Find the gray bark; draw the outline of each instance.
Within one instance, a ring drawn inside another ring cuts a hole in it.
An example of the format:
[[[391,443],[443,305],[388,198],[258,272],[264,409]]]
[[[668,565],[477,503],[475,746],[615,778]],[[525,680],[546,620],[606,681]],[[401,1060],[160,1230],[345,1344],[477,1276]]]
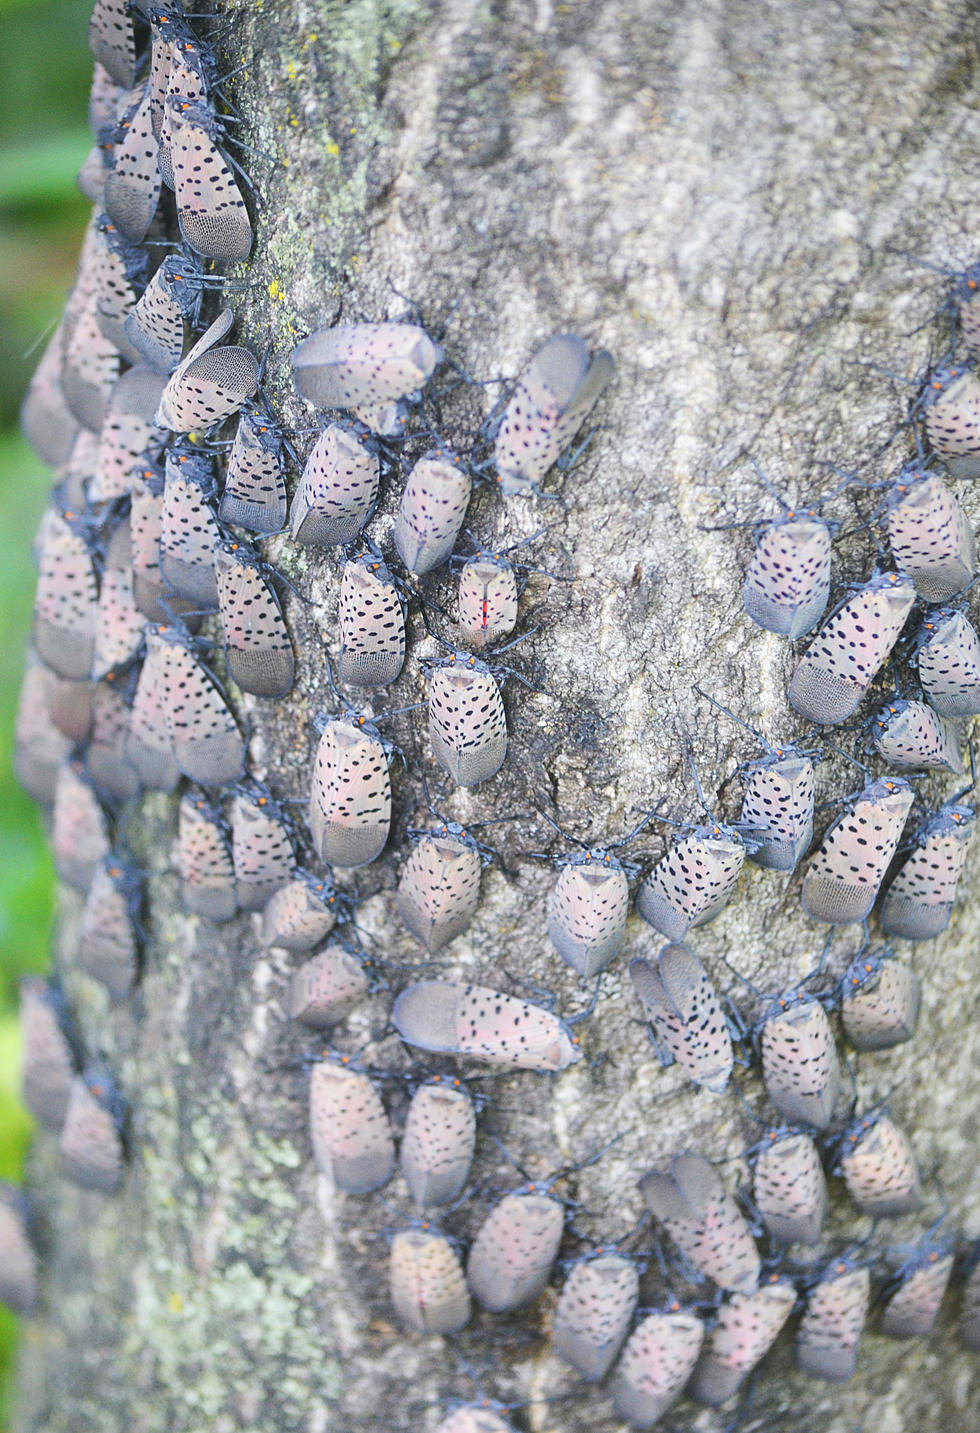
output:
[[[739,454],[747,447],[775,482],[802,498],[827,486],[821,458],[882,478],[908,453],[906,434],[878,454],[903,417],[908,393],[868,365],[917,376],[946,336],[933,314],[942,283],[889,251],[889,245],[958,266],[976,257],[975,8],[964,0],[906,4],[581,4],[291,2],[231,10],[229,61],[248,65],[237,81],[261,204],[241,331],[257,350],[271,340],[269,392],[289,423],[310,421],[287,378],[293,342],[335,318],[404,316],[407,293],[473,376],[513,375],[548,334],[572,328],[616,355],[618,374],[582,463],[557,480],[565,505],[478,493],[469,520],[479,534],[510,542],[554,522],[534,561],[574,583],[531,578],[521,624],[540,631],[512,660],[543,689],[509,688],[510,758],[493,783],[440,799],[444,812],[466,822],[523,812],[540,800],[574,833],[615,841],[658,799],[679,819],[697,815],[682,746],[690,736],[708,797],[734,816],[737,787],[720,788],[748,744],[691,691],[695,681],[778,739],[802,733],[784,698],[794,652],[743,617],[738,596],[751,536],[703,528],[774,511]],[[90,1044],[104,1048],[131,1102],[130,1165],[123,1193],[109,1201],[59,1182],[51,1140],[39,1136],[31,1179],[42,1205],[47,1271],[45,1305],[23,1342],[19,1427],[53,1433],[433,1430],[447,1397],[475,1394],[448,1341],[403,1336],[390,1320],[384,1235],[409,1207],[398,1182],[380,1198],[339,1198],[315,1173],[306,1129],[305,1038],[285,1020],[284,989],[295,959],[261,950],[249,916],[218,929],[180,912],[170,853],[176,804],[154,796],[130,828],[150,871],[143,982],[131,1005],[115,1008],[73,966],[78,900],[63,898],[57,956]],[[489,1079],[475,1174],[499,1188],[518,1181],[488,1137],[492,1131],[536,1177],[618,1142],[565,1186],[591,1212],[577,1221],[600,1241],[621,1236],[641,1212],[635,1180],[652,1163],[685,1146],[731,1162],[756,1136],[735,1098],[698,1091],[654,1059],[625,972],[629,955],[657,952],[657,936],[632,916],[626,953],[603,976],[595,1016],[579,1029],[588,1058],[555,1079],[526,1073]],[[855,1062],[862,1106],[887,1095],[925,1170],[939,1166],[954,1229],[978,1235],[975,973],[977,852],[971,856],[951,931],[911,954],[925,986],[923,1019],[913,1044]],[[831,1389],[795,1373],[787,1335],[761,1378],[746,1426],[799,1432],[970,1429],[980,1413],[976,1358],[956,1346],[954,1296],[934,1337],[905,1346],[868,1334],[853,1384]],[[553,870],[526,854],[555,844],[532,813],[493,830],[504,861],[486,870],[478,917],[447,953],[450,973],[508,987],[508,975],[554,991],[562,1013],[581,1010],[589,992],[553,955],[543,932]],[[315,711],[331,704],[321,652],[334,641],[338,563],[274,539],[266,551],[301,594],[287,598],[300,684],[283,703],[242,702],[252,729],[250,766],[282,796],[308,792]],[[751,869],[727,911],[692,942],[720,984],[729,983],[722,956],[763,989],[788,985],[811,969],[824,935],[800,913],[797,882]],[[493,1397],[519,1404],[575,1386],[548,1348],[555,1291],[521,1316],[478,1316],[456,1343]],[[394,725],[410,774],[395,772],[396,831],[387,855],[357,879],[368,898],[357,917],[385,961],[418,960],[394,913],[393,892],[405,827],[423,818],[418,770],[442,792],[419,714]],[[337,1039],[377,1067],[408,1069],[412,1062],[386,1028],[391,996],[382,990],[352,1016]],[[602,1390],[514,1412],[517,1427],[594,1433],[617,1426]],[[435,651],[417,622],[406,672],[378,708],[423,698],[418,654]],[[445,402],[445,433],[472,432],[491,399],[470,388]],[[874,564],[869,541],[856,535],[836,547],[836,577],[860,581]],[[837,1189],[825,1252],[868,1228]],[[454,1234],[471,1236],[492,1197],[484,1189],[448,1220]],[[833,761],[820,766],[820,800],[853,788],[855,772]],[[716,1431],[731,1417],[679,1405],[675,1426]],[[914,1239],[930,1215],[879,1228],[883,1245]],[[653,859],[671,835],[652,826],[634,849]],[[858,937],[836,938],[830,968],[841,971]],[[395,497],[389,490],[373,531],[384,537]],[[738,1076],[755,1107],[763,1104],[756,1074]],[[960,501],[980,518],[980,495],[958,483]],[[406,1097],[394,1084],[385,1093],[397,1121]]]

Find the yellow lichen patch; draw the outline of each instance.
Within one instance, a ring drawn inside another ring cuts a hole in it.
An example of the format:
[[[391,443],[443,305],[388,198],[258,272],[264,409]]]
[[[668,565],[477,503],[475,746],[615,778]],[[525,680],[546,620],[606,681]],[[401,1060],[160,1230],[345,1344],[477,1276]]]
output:
[[[182,1313],[184,1308],[184,1303],[180,1294],[176,1292],[171,1292],[167,1298],[168,1308],[171,1313],[176,1315]]]
[[[273,279],[268,286],[268,292],[271,299],[280,301],[284,301],[284,289],[282,283],[277,279]]]
[[[329,140],[326,145],[327,153],[334,157],[339,156],[340,152],[339,146],[334,140]]]

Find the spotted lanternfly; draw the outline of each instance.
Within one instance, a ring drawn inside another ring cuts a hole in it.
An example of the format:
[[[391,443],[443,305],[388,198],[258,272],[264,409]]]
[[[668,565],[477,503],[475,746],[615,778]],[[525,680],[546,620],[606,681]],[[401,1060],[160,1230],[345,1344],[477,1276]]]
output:
[[[502,492],[507,495],[532,493],[584,422],[612,375],[615,366],[611,354],[601,349],[592,356],[583,340],[573,333],[554,335],[536,352],[519,378],[505,410],[495,442],[495,463]]]
[[[93,144],[75,177],[76,186],[84,196],[98,209],[102,209],[104,202],[104,189],[107,167],[108,152],[102,144]]]
[[[515,566],[506,559],[505,553],[480,550],[460,566],[457,591],[457,620],[461,640],[470,650],[479,651],[506,638],[513,632],[517,622],[519,593]]]
[[[887,1291],[879,1329],[882,1334],[897,1338],[927,1337],[932,1331],[953,1270],[954,1256],[949,1246],[927,1241],[916,1249],[897,1272],[893,1283]]]
[[[920,400],[928,440],[952,476],[960,478],[980,478],[980,382],[969,363],[950,363],[937,370],[928,381]]]
[[[193,653],[188,637],[173,628],[160,628],[160,635],[170,648],[163,670],[163,690],[166,716],[176,764],[184,775],[206,787],[217,787],[235,783],[244,772],[245,743],[220,690]]]
[[[341,647],[339,662],[339,678],[346,683],[362,687],[387,686],[399,676],[405,657],[405,615],[401,599],[386,564],[373,554],[368,553],[346,562],[342,575],[339,602],[339,620]]]
[[[883,949],[857,958],[852,962],[841,981],[841,1014],[844,1031],[851,1044],[858,1050],[885,1049],[912,1039],[918,1021],[921,999],[921,986],[918,978],[910,965],[894,956],[890,950]]]
[[[891,765],[901,770],[945,770],[959,775],[965,771],[961,750],[961,734],[953,722],[922,702],[897,699],[881,709],[874,719],[872,729],[874,745],[880,756]]]
[[[631,1334],[610,1381],[609,1392],[616,1414],[636,1429],[651,1428],[676,1402],[695,1368],[704,1338],[704,1325],[696,1315],[680,1310],[649,1314],[640,1322]]]
[[[179,364],[182,357],[188,319],[192,319],[200,306],[203,279],[198,262],[193,256],[181,258],[172,255],[165,258],[122,326],[127,339],[148,366],[161,375],[169,375]]]
[[[917,637],[917,659],[919,679],[929,704],[942,715],[949,718],[968,717],[980,714],[980,638],[964,613],[950,608],[933,609],[926,614]]]
[[[184,96],[170,94],[164,103],[171,134],[170,153],[179,226],[184,240],[194,252],[224,264],[245,260],[251,250],[253,236],[247,210],[231,169],[215,144],[221,133],[219,124],[205,105],[194,103]]]
[[[169,590],[161,569],[161,545],[163,533],[164,477],[156,468],[147,468],[142,473],[134,472],[131,485],[130,528],[134,600],[139,611],[153,623],[166,623],[177,617],[181,618],[192,631],[201,623],[195,599],[181,596]]]
[[[749,618],[763,629],[797,640],[811,630],[825,611],[830,594],[832,549],[830,528],[817,509],[795,509],[787,506],[779,518],[763,527],[747,569],[743,589],[743,605]]]
[[[265,566],[256,552],[235,541],[221,541],[214,550],[214,561],[228,674],[242,690],[261,697],[276,698],[286,695],[294,684],[294,658],[289,636],[278,600],[264,574]]]
[[[157,208],[161,184],[157,161],[158,145],[152,127],[150,95],[147,91],[135,111],[128,112],[119,125],[113,144],[113,163],[105,178],[104,202],[107,215],[121,236],[131,244],[139,244],[144,240]]]
[[[83,745],[91,735],[94,682],[88,681],[77,682],[60,678],[49,672],[48,702],[51,720],[56,728],[74,745]]]
[[[135,770],[142,786],[151,790],[172,791],[178,783],[181,773],[175,758],[167,712],[166,679],[171,650],[156,628],[151,627],[146,630],[146,652],[139,674],[130,712],[129,729],[124,748],[127,760]]]
[[[97,586],[93,556],[82,530],[70,514],[51,512],[46,521],[40,556],[33,625],[33,642],[38,655],[53,672],[70,680],[83,680],[91,674],[94,656]]]
[[[340,1191],[353,1194],[367,1193],[387,1183],[394,1169],[394,1144],[390,1124],[380,1097],[367,1075],[330,1061],[313,1066],[310,1089],[310,1124],[314,1158],[318,1168]]]
[[[22,1044],[21,1095],[23,1102],[34,1117],[47,1127],[56,1130],[60,1129],[65,1117],[75,1072],[74,1051],[64,998],[59,988],[40,978],[30,977],[22,980],[20,990],[20,1031]]]
[[[115,346],[103,335],[98,324],[95,309],[96,301],[94,293],[83,307],[70,335],[66,335],[61,374],[62,391],[71,414],[81,424],[94,433],[100,432],[104,423],[108,399],[120,375],[120,358]]]
[[[175,369],[161,395],[157,423],[180,434],[212,426],[236,412],[257,391],[260,368],[254,356],[248,349],[238,346],[217,346],[230,329],[234,318],[231,310],[224,309]]]
[[[310,452],[290,509],[290,526],[294,541],[307,546],[328,546],[346,544],[352,541],[362,529],[377,500],[380,476],[379,461],[349,429],[332,423],[324,428]]]
[[[814,640],[795,672],[788,691],[790,703],[801,715],[820,725],[840,723],[852,714],[894,646],[915,601],[915,586],[910,577],[895,573],[884,573],[874,576],[836,609]]]
[[[719,1406],[735,1393],[748,1373],[765,1357],[794,1308],[797,1293],[792,1283],[784,1277],[770,1276],[754,1293],[733,1293],[718,1306],[716,1320],[708,1331],[704,1347],[686,1391],[695,1401],[711,1406]]]
[[[918,596],[926,601],[941,603],[960,592],[970,583],[976,568],[976,543],[972,528],[961,506],[939,474],[914,463],[906,466],[890,489],[886,505],[889,541],[896,567],[914,582]]]
[[[870,1275],[867,1267],[857,1267],[847,1258],[838,1260],[824,1268],[809,1291],[796,1338],[795,1354],[797,1363],[805,1372],[830,1382],[847,1382],[856,1370],[857,1346],[866,1321],[870,1299]]]
[[[811,1245],[818,1244],[828,1202],[826,1179],[815,1142],[808,1133],[789,1129],[771,1130],[753,1157],[753,1201],[767,1229],[774,1238],[787,1243],[798,1242]]]
[[[99,221],[101,243],[97,249],[93,281],[96,321],[103,335],[128,363],[141,364],[141,354],[129,342],[125,328],[126,320],[136,303],[138,293],[146,284],[147,260],[145,249],[125,242],[107,216]]]
[[[752,839],[745,855],[756,864],[767,869],[792,872],[812,841],[815,792],[813,754],[793,745],[773,746],[753,727],[697,688],[713,706],[749,732],[765,748],[766,756],[744,765],[745,790],[738,828]]]
[[[73,1081],[64,1123],[58,1141],[62,1171],[77,1184],[107,1194],[114,1193],[122,1182],[123,1152],[120,1130],[122,1115],[122,1101],[110,1074],[103,1064],[92,1063]]]
[[[546,1009],[486,987],[439,981],[423,981],[408,986],[396,1000],[392,1018],[402,1040],[423,1049],[472,1057],[488,1063],[546,1071],[561,1070],[581,1059],[581,1051],[563,1021]]]
[[[686,945],[670,943],[661,951],[655,967],[643,958],[634,959],[629,966],[630,980],[659,1043],[670,1060],[675,1060],[691,1081],[720,1094],[727,1086],[734,1063],[731,1038],[715,989],[702,964]]]
[[[97,61],[94,65],[87,107],[87,119],[90,131],[96,138],[114,119],[126,88],[133,83],[131,78],[122,84],[115,80],[104,65]]]
[[[217,611],[219,600],[214,553],[221,536],[212,505],[217,489],[210,462],[201,455],[179,445],[167,451],[160,540],[160,570],[164,581],[174,594],[194,604],[197,612]]]
[[[296,969],[291,979],[288,998],[288,1011],[290,1018],[315,1029],[327,1029],[339,1022],[368,991],[369,985],[360,962],[335,940],[318,954]]]
[[[473,787],[494,776],[504,762],[507,746],[506,715],[498,684],[489,666],[470,653],[451,653],[447,657],[428,661],[428,729],[433,752],[440,765],[458,786]]]
[[[974,829],[977,813],[971,808],[948,802],[941,810],[930,817],[916,834],[914,848],[888,886],[879,914],[882,928],[886,935],[912,940],[932,939],[945,930],[950,920],[957,887]]]
[[[856,1119],[841,1138],[834,1172],[842,1173],[849,1193],[862,1212],[874,1216],[910,1214],[922,1209],[923,1199],[915,1156],[907,1136],[889,1117],[886,1109],[878,1113]]]
[[[16,779],[32,800],[47,807],[53,803],[59,769],[71,750],[71,740],[60,731],[51,718],[50,703],[52,685],[57,679],[39,661],[28,659],[19,694],[15,731],[13,765]]]
[[[115,385],[109,397],[99,445],[96,469],[88,488],[88,497],[91,502],[113,501],[130,493],[132,474],[158,458],[168,435],[154,423],[164,379],[142,364],[129,369]]]
[[[376,728],[362,716],[348,715],[326,720],[315,756],[310,802],[310,828],[316,852],[326,864],[347,868],[366,864],[377,858],[388,839],[391,817],[391,789],[386,748]]]
[[[603,1378],[615,1359],[628,1331],[638,1302],[639,1277],[635,1263],[621,1254],[600,1252],[597,1257],[584,1259],[574,1265],[563,1287],[554,1318],[553,1339],[555,1352],[588,1382],[597,1382]]]
[[[131,714],[124,692],[116,688],[111,680],[93,685],[92,702],[92,732],[86,755],[86,769],[99,798],[110,805],[136,797],[140,790],[139,774],[128,758],[128,749]]]
[[[522,1308],[536,1300],[544,1290],[557,1257],[565,1222],[565,1208],[558,1199],[532,1186],[530,1190],[508,1194],[492,1208],[472,1243],[467,1261],[466,1276],[472,1296],[487,1312],[508,1312]]]
[[[396,1315],[406,1327],[423,1334],[444,1334],[459,1331],[468,1323],[471,1315],[471,1301],[461,1263],[454,1247],[446,1236],[432,1230],[412,1229],[397,1232],[393,1238],[389,1258],[389,1281],[391,1300]]]
[[[259,413],[243,410],[240,415],[236,436],[229,454],[219,515],[223,521],[263,535],[270,535],[282,530],[286,517],[286,499],[282,452],[282,436],[278,428]]]
[[[444,823],[433,831],[412,834],[417,840],[400,875],[397,896],[397,912],[410,932],[433,954],[468,927],[478,905],[483,858],[479,844],[457,823]]]
[[[308,951],[329,935],[337,920],[338,900],[332,879],[295,867],[288,881],[270,897],[263,911],[262,924],[262,944],[297,952]]]
[[[94,475],[98,458],[99,438],[87,429],[82,428],[77,431],[66,461],[57,471],[57,481],[52,492],[53,510],[63,511],[67,510],[80,511],[88,505],[88,487]],[[44,535],[40,528],[36,540],[40,543]]]
[[[479,1405],[470,1405],[457,1408],[441,1421],[435,1433],[514,1433],[513,1426],[492,1409]]]
[[[171,18],[175,13],[169,5],[157,10],[152,7],[145,14],[152,31],[149,72],[147,86],[151,102],[151,119],[153,132],[158,141],[162,129],[165,99],[174,55],[174,42],[177,37]]]
[[[137,965],[137,943],[135,925],[140,896],[139,872],[130,862],[112,852],[97,868],[90,886],[82,918],[79,942],[79,965],[90,975],[105,985],[113,999],[120,1000],[128,994],[135,980]]]
[[[129,7],[125,0],[95,0],[88,27],[88,45],[94,57],[115,83],[127,87],[133,83],[136,61],[135,41]]]
[[[351,410],[378,433],[396,433],[402,428],[400,402],[423,387],[443,357],[442,350],[416,325],[388,322],[376,324],[339,325],[316,332],[296,346],[290,358],[294,383],[300,395],[320,409],[340,408]]]
[[[727,904],[734,890],[745,859],[745,844],[736,829],[723,825],[701,826],[671,847],[642,883],[635,900],[637,913],[671,941],[680,942],[690,930],[715,918]]]
[[[210,86],[209,78],[212,67],[206,54],[192,39],[186,37],[170,46],[172,56],[165,94],[161,97],[158,165],[163,182],[171,191],[176,188],[173,151],[174,136],[173,132],[172,111],[166,103],[167,98],[178,97],[195,105],[206,105]]]
[[[820,847],[807,865],[801,892],[803,910],[814,919],[833,925],[865,920],[873,907],[882,879],[898,846],[914,797],[910,784],[899,778],[881,778],[866,787],[849,810],[829,828]]]
[[[33,1311],[37,1297],[37,1260],[28,1230],[29,1212],[27,1201],[22,1190],[4,1181],[0,1183],[0,1300],[17,1315],[26,1316]]]
[[[90,779],[76,762],[68,761],[60,768],[55,793],[51,840],[54,865],[60,878],[82,892],[87,891],[98,863],[110,852],[106,819]]]
[[[476,1128],[476,1116],[472,1098],[457,1084],[436,1079],[421,1085],[415,1092],[409,1107],[400,1152],[400,1167],[415,1204],[421,1209],[449,1205],[459,1196],[465,1186],[474,1152]]]
[[[241,910],[262,911],[272,896],[289,882],[295,865],[292,836],[281,807],[262,787],[237,790],[232,804],[231,827],[237,903]]]
[[[216,922],[230,919],[236,912],[235,874],[228,831],[219,809],[200,793],[188,792],[180,801],[176,866],[180,880],[181,902],[187,910]]]
[[[769,1098],[787,1120],[822,1129],[831,1122],[840,1091],[840,1065],[828,1016],[822,1004],[815,998],[799,993],[778,999],[763,1018],[759,1039],[763,1077]]]
[[[760,1258],[749,1227],[734,1200],[728,1193],[713,1166],[699,1154],[687,1151],[674,1155],[666,1169],[652,1169],[639,1182],[640,1192],[648,1207],[698,1272],[710,1278],[723,1289],[750,1292],[757,1286],[760,1270]]]
[[[136,606],[133,591],[131,534],[128,514],[120,520],[114,529],[106,548],[96,614],[92,675],[97,681],[128,666],[136,657],[142,644],[145,618]]]
[[[131,483],[130,532],[132,570],[134,600],[138,609],[145,617],[154,622],[166,621],[170,615],[164,603],[165,584],[160,571],[160,545],[164,483],[162,475],[152,468],[147,468],[141,473],[133,475]]]
[[[952,295],[953,302],[956,307],[959,321],[961,341],[968,353],[975,357],[980,356],[980,305],[976,302],[980,284],[980,264],[975,264],[962,272]]]
[[[966,1347],[973,1350],[980,1350],[980,1263],[976,1263],[968,1276],[963,1293],[959,1331],[961,1340]]]
[[[20,411],[20,424],[24,437],[42,462],[55,468],[67,461],[79,431],[78,422],[69,410],[61,384],[62,355],[64,340],[64,327],[60,322],[47,345],[30,381]]]
[[[585,978],[602,971],[619,952],[624,944],[629,903],[629,891],[626,873],[620,861],[608,850],[596,847],[561,857],[563,864],[549,899],[548,918],[548,937],[561,959]]]
[[[471,479],[455,455],[445,450],[433,450],[418,461],[413,468],[401,496],[393,532],[394,543],[407,569],[418,576],[427,573],[447,561],[451,555],[463,523],[471,492]]]

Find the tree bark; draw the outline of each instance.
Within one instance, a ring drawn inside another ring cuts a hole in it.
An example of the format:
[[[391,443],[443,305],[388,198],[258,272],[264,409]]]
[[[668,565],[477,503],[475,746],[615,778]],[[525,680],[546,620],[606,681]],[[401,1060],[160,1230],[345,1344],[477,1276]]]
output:
[[[417,713],[392,724],[408,768],[394,771],[396,826],[385,857],[358,875],[359,920],[397,991],[420,954],[394,914],[394,888],[407,827],[425,819],[419,772],[454,820],[518,819],[491,829],[503,860],[485,870],[478,916],[446,954],[448,977],[549,989],[566,1016],[585,1008],[590,992],[552,953],[544,931],[554,870],[528,853],[564,849],[530,808],[541,804],[568,830],[596,842],[619,840],[657,800],[678,820],[699,815],[683,752],[690,739],[709,802],[734,818],[738,785],[724,785],[749,743],[692,691],[695,683],[779,741],[805,733],[784,698],[795,650],[749,624],[738,597],[752,536],[717,526],[775,514],[741,453],[749,449],[776,485],[802,500],[829,486],[823,460],[881,479],[912,451],[902,423],[910,391],[874,366],[917,378],[945,344],[941,281],[891,250],[959,267],[976,258],[976,9],[965,0],[929,4],[605,3],[288,0],[230,8],[222,57],[245,71],[231,82],[257,195],[257,239],[239,312],[242,341],[270,352],[267,387],[277,412],[299,429],[311,418],[289,383],[288,354],[298,339],[336,319],[405,317],[407,294],[459,364],[480,380],[515,374],[547,335],[572,329],[616,356],[618,376],[595,413],[600,426],[576,468],[546,483],[563,501],[501,499],[491,484],[478,490],[467,521],[480,538],[502,545],[554,524],[528,560],[571,583],[531,576],[519,630],[539,629],[510,659],[540,690],[508,684],[509,760],[489,785],[447,794]],[[149,795],[126,829],[148,871],[142,984],[130,1003],[114,1007],[75,964],[79,899],[63,896],[55,958],[89,1046],[104,1050],[130,1102],[128,1176],[114,1200],[77,1190],[58,1178],[53,1140],[40,1135],[31,1161],[47,1266],[44,1305],[22,1342],[19,1428],[55,1433],[271,1433],[434,1429],[448,1398],[476,1395],[456,1347],[521,1428],[595,1433],[618,1426],[602,1389],[543,1403],[577,1383],[549,1351],[556,1288],[520,1316],[477,1315],[458,1340],[407,1336],[395,1326],[387,1297],[385,1235],[409,1210],[397,1180],[378,1198],[335,1195],[311,1162],[302,1056],[312,1044],[285,1016],[284,991],[297,958],[261,948],[252,916],[218,928],[181,911],[171,853],[177,802]],[[623,1236],[642,1211],[636,1178],[679,1148],[696,1148],[745,1181],[737,1157],[757,1135],[736,1098],[699,1091],[654,1058],[625,971],[630,956],[657,953],[657,935],[631,915],[626,951],[602,977],[595,1014],[579,1028],[587,1058],[556,1078],[524,1073],[485,1079],[474,1194],[446,1223],[464,1241],[476,1231],[495,1190],[517,1183],[491,1133],[537,1178],[618,1142],[563,1187],[585,1206],[575,1222],[601,1242]],[[925,1171],[939,1167],[952,1231],[980,1235],[975,952],[979,929],[974,851],[948,934],[910,953],[925,988],[920,1030],[911,1044],[853,1061],[861,1108],[887,1096]],[[853,1383],[832,1389],[794,1372],[789,1334],[764,1369],[745,1426],[806,1432],[970,1429],[980,1412],[976,1358],[956,1345],[954,1294],[932,1339],[903,1345],[868,1333]],[[249,768],[283,798],[308,795],[316,711],[332,705],[322,649],[334,650],[339,561],[280,538],[264,551],[296,590],[284,594],[300,679],[284,702],[240,701],[251,732]],[[730,907],[691,941],[720,986],[733,983],[722,958],[762,989],[785,988],[813,968],[824,934],[800,912],[798,882],[749,868]],[[388,1026],[392,989],[382,987],[340,1027],[336,1041],[375,1068],[419,1069]],[[499,390],[464,386],[442,401],[440,431],[463,452]],[[850,531],[834,548],[837,581],[864,580],[875,557],[846,497],[832,509]],[[375,710],[425,699],[419,656],[436,651],[416,615],[404,674]],[[836,1181],[823,1257],[868,1230]],[[819,766],[819,801],[853,789],[855,773],[834,759]],[[670,1424],[715,1431],[731,1417],[681,1404]],[[930,1214],[878,1227],[882,1247],[917,1238]],[[656,859],[672,834],[653,823],[628,854]],[[839,974],[859,941],[850,929],[835,937],[828,968]],[[398,493],[389,485],[371,532],[385,546]],[[757,1073],[736,1072],[750,1104],[764,1106]],[[384,1095],[397,1125],[407,1097],[394,1081]],[[976,524],[980,494],[962,482],[955,490]],[[937,805],[950,789],[930,779],[922,797]]]

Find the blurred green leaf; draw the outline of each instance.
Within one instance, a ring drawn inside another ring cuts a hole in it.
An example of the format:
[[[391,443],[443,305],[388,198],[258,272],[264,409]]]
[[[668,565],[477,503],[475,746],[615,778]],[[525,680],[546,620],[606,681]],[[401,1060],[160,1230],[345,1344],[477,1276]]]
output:
[[[69,130],[61,131],[6,149],[0,156],[0,205],[6,206],[64,201],[76,194],[76,175],[92,144],[92,136],[86,127],[77,124]]]

